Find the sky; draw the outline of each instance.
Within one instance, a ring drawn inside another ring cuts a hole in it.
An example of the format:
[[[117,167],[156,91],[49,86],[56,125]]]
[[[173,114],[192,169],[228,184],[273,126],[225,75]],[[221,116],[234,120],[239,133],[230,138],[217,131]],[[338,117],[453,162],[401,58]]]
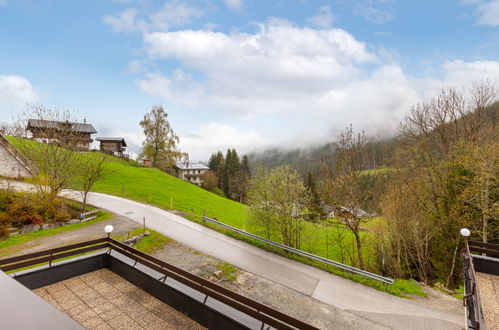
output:
[[[411,105],[427,99],[444,87],[467,88],[479,80],[489,79],[499,85],[499,0],[336,0],[167,0],[0,0],[0,122],[10,122],[21,115],[27,104],[40,103],[48,107],[75,111],[80,119],[93,124],[99,135],[125,137],[133,157],[137,155],[144,137],[139,122],[154,105],[164,105],[173,129],[180,138],[180,148],[191,155],[189,159],[203,161],[216,151],[235,147],[241,154],[270,146],[299,147],[332,141],[339,132],[349,124],[372,135],[392,135]]]

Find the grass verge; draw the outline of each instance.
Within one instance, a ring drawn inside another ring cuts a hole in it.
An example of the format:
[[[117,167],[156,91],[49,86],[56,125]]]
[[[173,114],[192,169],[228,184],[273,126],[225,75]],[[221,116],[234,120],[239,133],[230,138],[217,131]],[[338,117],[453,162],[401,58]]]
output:
[[[157,232],[148,228],[145,229],[151,234],[144,237],[136,244],[133,247],[138,250],[148,254],[151,254],[157,250],[165,247],[165,246],[173,241],[172,239]],[[129,233],[129,237],[137,236],[143,233],[143,227],[136,229]],[[120,241],[125,241],[126,237],[118,236],[113,238]]]
[[[231,264],[225,262],[221,262],[216,265],[216,266],[222,273],[221,277],[223,280],[232,281],[236,280],[238,273],[238,269],[231,265]]]

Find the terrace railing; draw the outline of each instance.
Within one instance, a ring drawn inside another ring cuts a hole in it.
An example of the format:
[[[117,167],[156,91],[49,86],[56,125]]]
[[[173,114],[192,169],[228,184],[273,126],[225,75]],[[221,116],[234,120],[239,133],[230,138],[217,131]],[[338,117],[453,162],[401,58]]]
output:
[[[50,267],[55,260],[88,252],[107,248],[109,251],[113,250],[139,263],[164,275],[160,280],[164,280],[169,277],[205,295],[204,304],[209,297],[225,304],[262,322],[262,330],[265,327],[272,327],[278,329],[302,329],[311,330],[316,328],[304,322],[270,307],[211,282],[205,279],[190,273],[170,264],[137,250],[111,238],[102,238],[94,240],[19,256],[0,260],[0,270],[5,271],[12,271],[27,267],[44,264],[48,263]]]
[[[214,219],[203,216],[203,221],[207,221],[218,225],[232,231],[242,235],[259,241],[292,253],[333,266],[349,272],[373,279],[385,283],[386,285],[390,285],[394,284],[394,279],[386,277],[376,274],[351,266],[344,264],[319,256],[313,254],[305,251],[290,247],[286,245],[272,241],[256,235],[247,232],[232,226],[226,224]]]
[[[471,255],[470,250],[475,251],[477,245],[474,243],[479,243],[481,242],[467,241],[465,243],[465,248],[462,254],[463,262],[463,270],[465,290],[465,295],[463,298],[463,303],[466,308],[466,314],[468,326],[468,329],[484,329],[485,322],[476,279],[475,274],[475,270],[473,260],[473,256]],[[480,244],[486,244],[485,242]]]

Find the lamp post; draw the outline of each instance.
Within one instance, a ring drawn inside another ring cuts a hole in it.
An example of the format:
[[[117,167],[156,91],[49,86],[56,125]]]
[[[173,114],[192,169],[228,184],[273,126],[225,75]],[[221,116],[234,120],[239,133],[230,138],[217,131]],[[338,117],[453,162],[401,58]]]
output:
[[[106,225],[104,229],[105,233],[107,233],[108,239],[110,238],[110,235],[113,230],[114,229],[112,225]]]
[[[462,228],[460,231],[460,233],[465,239],[466,241],[467,237],[471,236],[470,235],[470,230],[466,228]]]

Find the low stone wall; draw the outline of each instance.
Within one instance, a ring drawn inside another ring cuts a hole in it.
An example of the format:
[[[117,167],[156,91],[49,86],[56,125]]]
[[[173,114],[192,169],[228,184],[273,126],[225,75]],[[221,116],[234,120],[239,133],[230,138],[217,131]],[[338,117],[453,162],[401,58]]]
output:
[[[12,153],[8,150],[0,143],[0,176],[15,178],[27,177],[31,175],[31,174],[22,163],[20,163],[18,159],[12,155]]]

